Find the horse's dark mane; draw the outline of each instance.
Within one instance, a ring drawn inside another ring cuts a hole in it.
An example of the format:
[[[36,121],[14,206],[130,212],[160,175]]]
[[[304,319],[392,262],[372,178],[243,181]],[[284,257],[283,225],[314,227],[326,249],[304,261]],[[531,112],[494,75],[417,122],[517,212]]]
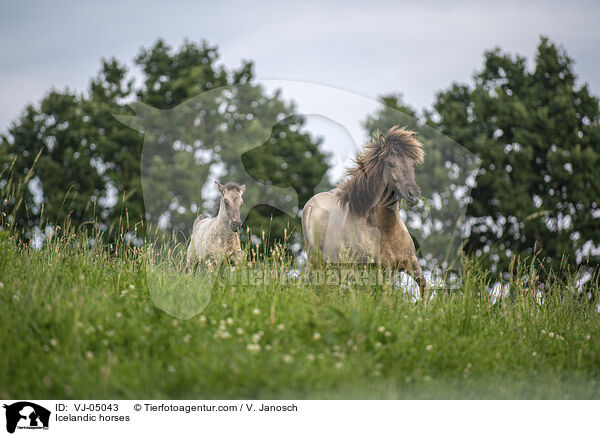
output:
[[[378,131],[361,151],[357,152],[354,159],[355,165],[347,169],[346,173],[349,177],[338,186],[338,200],[344,204],[348,204],[350,211],[355,214],[365,215],[373,205],[376,195],[381,194],[382,175],[386,159],[392,153],[415,160],[416,163],[422,163],[424,159],[424,153],[421,143],[415,138],[415,132],[396,126],[394,126],[384,135]]]

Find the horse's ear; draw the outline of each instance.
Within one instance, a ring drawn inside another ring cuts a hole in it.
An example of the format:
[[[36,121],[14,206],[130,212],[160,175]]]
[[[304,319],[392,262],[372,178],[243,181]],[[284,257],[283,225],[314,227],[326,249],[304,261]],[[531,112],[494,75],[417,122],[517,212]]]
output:
[[[240,186],[241,190],[241,193],[242,195],[245,194],[246,190],[246,185],[244,184]]]
[[[384,148],[386,143],[386,137],[383,133],[379,133],[379,143],[381,148]]]
[[[215,181],[215,184],[221,195],[225,195],[226,190],[225,186],[224,186],[217,181]]]

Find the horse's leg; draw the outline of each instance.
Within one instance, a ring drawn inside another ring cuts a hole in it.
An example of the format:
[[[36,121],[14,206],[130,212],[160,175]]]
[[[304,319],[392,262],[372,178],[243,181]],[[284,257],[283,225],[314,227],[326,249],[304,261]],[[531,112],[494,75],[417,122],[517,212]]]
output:
[[[422,271],[421,267],[416,256],[414,254],[410,259],[408,268],[406,268],[406,272],[416,281],[420,289],[421,296],[422,300],[425,296],[425,292],[427,288],[427,283]]]
[[[227,242],[226,250],[225,255],[227,262],[233,265],[241,265],[244,260],[244,253],[241,249],[241,245],[240,240],[238,233],[233,233]]]
[[[230,257],[230,261],[234,266],[239,265],[243,265],[244,257],[244,252],[240,249],[232,253]]]

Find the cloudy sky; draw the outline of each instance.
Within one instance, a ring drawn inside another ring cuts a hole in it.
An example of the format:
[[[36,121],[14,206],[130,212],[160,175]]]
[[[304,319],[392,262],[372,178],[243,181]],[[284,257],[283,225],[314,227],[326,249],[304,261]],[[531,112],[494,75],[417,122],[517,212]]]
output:
[[[285,5],[258,1],[200,2],[103,1],[93,3],[59,1],[47,2],[39,1],[4,3],[0,6],[0,129],[3,133],[27,103],[37,101],[52,87],[85,91],[91,76],[97,72],[102,57],[114,56],[129,63],[142,46],[149,46],[159,37],[176,47],[186,38],[195,41],[203,39],[219,46],[224,64],[231,67],[239,65],[241,59],[255,60],[258,80],[302,81],[327,86],[367,98],[363,109],[339,103],[334,110],[345,114],[343,122],[355,141],[361,141],[360,121],[373,106],[367,102],[386,92],[402,92],[407,103],[419,109],[431,106],[435,93],[454,81],[468,82],[476,69],[481,67],[483,51],[499,46],[507,51],[532,58],[541,33],[562,45],[575,61],[575,70],[582,82],[588,82],[596,95],[600,95],[600,25],[600,4],[591,2],[496,2],[467,1],[448,4],[441,2],[366,2],[311,0]],[[297,101],[301,112],[318,106],[324,97],[316,87],[284,87],[285,95]],[[310,122],[310,129],[326,136],[326,147],[340,155],[339,139],[321,121]],[[336,94],[332,92],[328,104],[335,106]]]

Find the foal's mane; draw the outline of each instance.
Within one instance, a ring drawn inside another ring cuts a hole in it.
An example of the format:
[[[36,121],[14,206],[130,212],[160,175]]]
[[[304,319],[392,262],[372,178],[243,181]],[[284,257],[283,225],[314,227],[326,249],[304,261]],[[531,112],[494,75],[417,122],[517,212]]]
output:
[[[338,186],[337,198],[343,204],[348,204],[350,211],[355,214],[365,215],[372,206],[380,187],[385,163],[390,154],[396,154],[406,158],[411,158],[417,163],[422,163],[424,159],[424,152],[421,144],[416,138],[415,132],[394,125],[385,135],[377,131],[366,145],[356,154],[354,159],[355,165],[347,169],[346,173],[349,177]]]
[[[240,184],[233,182],[228,182],[224,185],[227,190],[237,190],[238,192],[242,192],[242,187]]]

